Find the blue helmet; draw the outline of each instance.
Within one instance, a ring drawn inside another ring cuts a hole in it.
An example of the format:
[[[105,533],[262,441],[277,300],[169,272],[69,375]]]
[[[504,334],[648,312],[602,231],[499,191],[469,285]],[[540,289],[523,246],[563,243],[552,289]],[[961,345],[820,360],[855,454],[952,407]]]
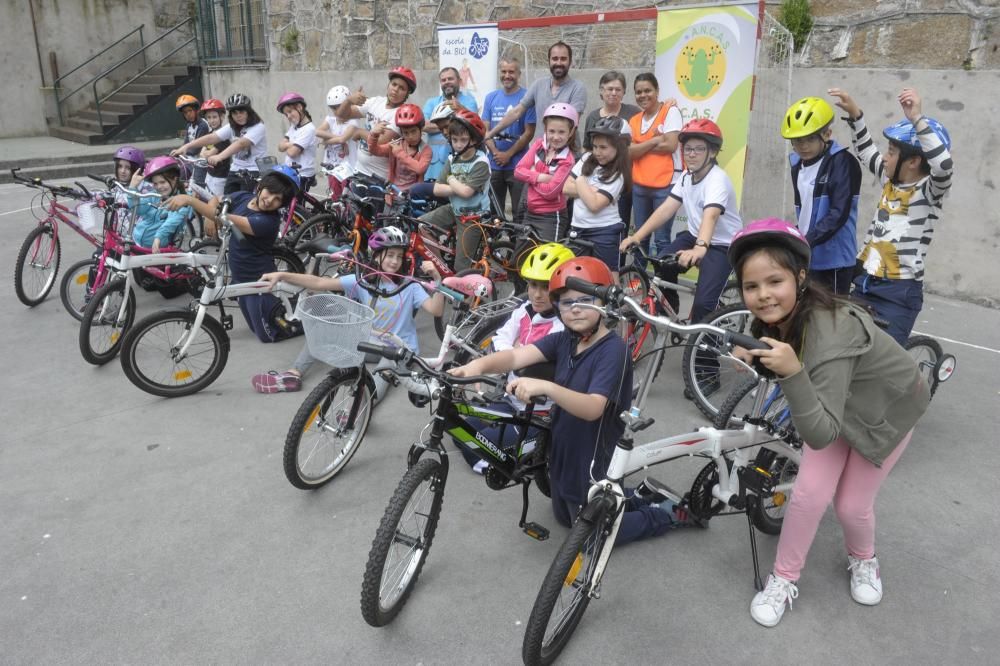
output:
[[[289,166],[285,165],[276,165],[265,173],[273,173],[282,177],[293,185],[296,193],[300,191],[301,187],[301,180],[299,175],[296,170]]]
[[[905,151],[913,153],[920,154],[921,148],[917,136],[917,132],[913,124],[908,120],[904,119],[884,129],[883,134],[887,139],[900,145]],[[936,120],[925,116],[925,120],[947,149],[951,148],[950,136],[942,124]]]

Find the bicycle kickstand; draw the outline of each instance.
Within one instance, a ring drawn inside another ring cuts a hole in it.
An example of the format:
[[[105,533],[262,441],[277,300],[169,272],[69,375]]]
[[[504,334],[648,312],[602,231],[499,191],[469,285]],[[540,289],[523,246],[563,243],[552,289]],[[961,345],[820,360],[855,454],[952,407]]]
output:
[[[747,499],[745,510],[749,532],[749,537],[754,573],[754,586],[757,591],[761,591],[765,588],[760,577],[758,550],[757,548],[755,528],[751,517],[751,513],[756,507],[758,500],[756,495],[750,494]]]
[[[529,491],[530,481],[522,482],[522,511],[519,523],[519,527],[530,537],[539,541],[543,541],[549,538],[549,530],[543,526],[534,522],[526,521],[529,503],[528,493]]]

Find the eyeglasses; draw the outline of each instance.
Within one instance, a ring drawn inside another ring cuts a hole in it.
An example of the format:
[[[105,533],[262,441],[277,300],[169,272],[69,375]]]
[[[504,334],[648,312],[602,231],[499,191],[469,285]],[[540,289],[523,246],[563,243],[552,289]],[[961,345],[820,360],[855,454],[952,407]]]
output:
[[[560,310],[569,310],[576,306],[586,306],[594,304],[596,298],[592,296],[584,296],[574,299],[558,299],[557,305]]]
[[[684,153],[689,154],[702,154],[707,153],[708,147],[704,145],[684,145],[682,149]]]

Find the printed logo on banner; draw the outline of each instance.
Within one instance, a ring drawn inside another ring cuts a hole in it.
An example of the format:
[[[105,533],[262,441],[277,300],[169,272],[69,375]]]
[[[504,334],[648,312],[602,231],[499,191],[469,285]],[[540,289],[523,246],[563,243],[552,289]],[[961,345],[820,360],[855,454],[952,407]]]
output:
[[[474,32],[470,42],[469,51],[472,56],[477,59],[481,59],[486,56],[489,51],[489,40],[485,37],[481,37],[478,32]]]
[[[708,99],[719,90],[725,78],[726,66],[725,47],[714,36],[700,35],[692,38],[680,49],[675,65],[675,79],[677,84],[685,93],[688,98],[698,101]]]

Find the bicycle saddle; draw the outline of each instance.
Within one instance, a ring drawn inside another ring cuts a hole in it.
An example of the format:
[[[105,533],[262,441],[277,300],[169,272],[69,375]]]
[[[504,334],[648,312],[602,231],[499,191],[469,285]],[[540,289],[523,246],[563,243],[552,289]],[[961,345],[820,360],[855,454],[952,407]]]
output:
[[[491,280],[481,275],[472,274],[464,276],[453,276],[444,278],[443,285],[469,297],[489,297],[492,293],[493,286]]]
[[[295,248],[296,253],[306,252],[310,255],[333,253],[343,249],[342,244],[337,242],[335,239],[327,235],[320,235],[310,240],[299,244]]]

